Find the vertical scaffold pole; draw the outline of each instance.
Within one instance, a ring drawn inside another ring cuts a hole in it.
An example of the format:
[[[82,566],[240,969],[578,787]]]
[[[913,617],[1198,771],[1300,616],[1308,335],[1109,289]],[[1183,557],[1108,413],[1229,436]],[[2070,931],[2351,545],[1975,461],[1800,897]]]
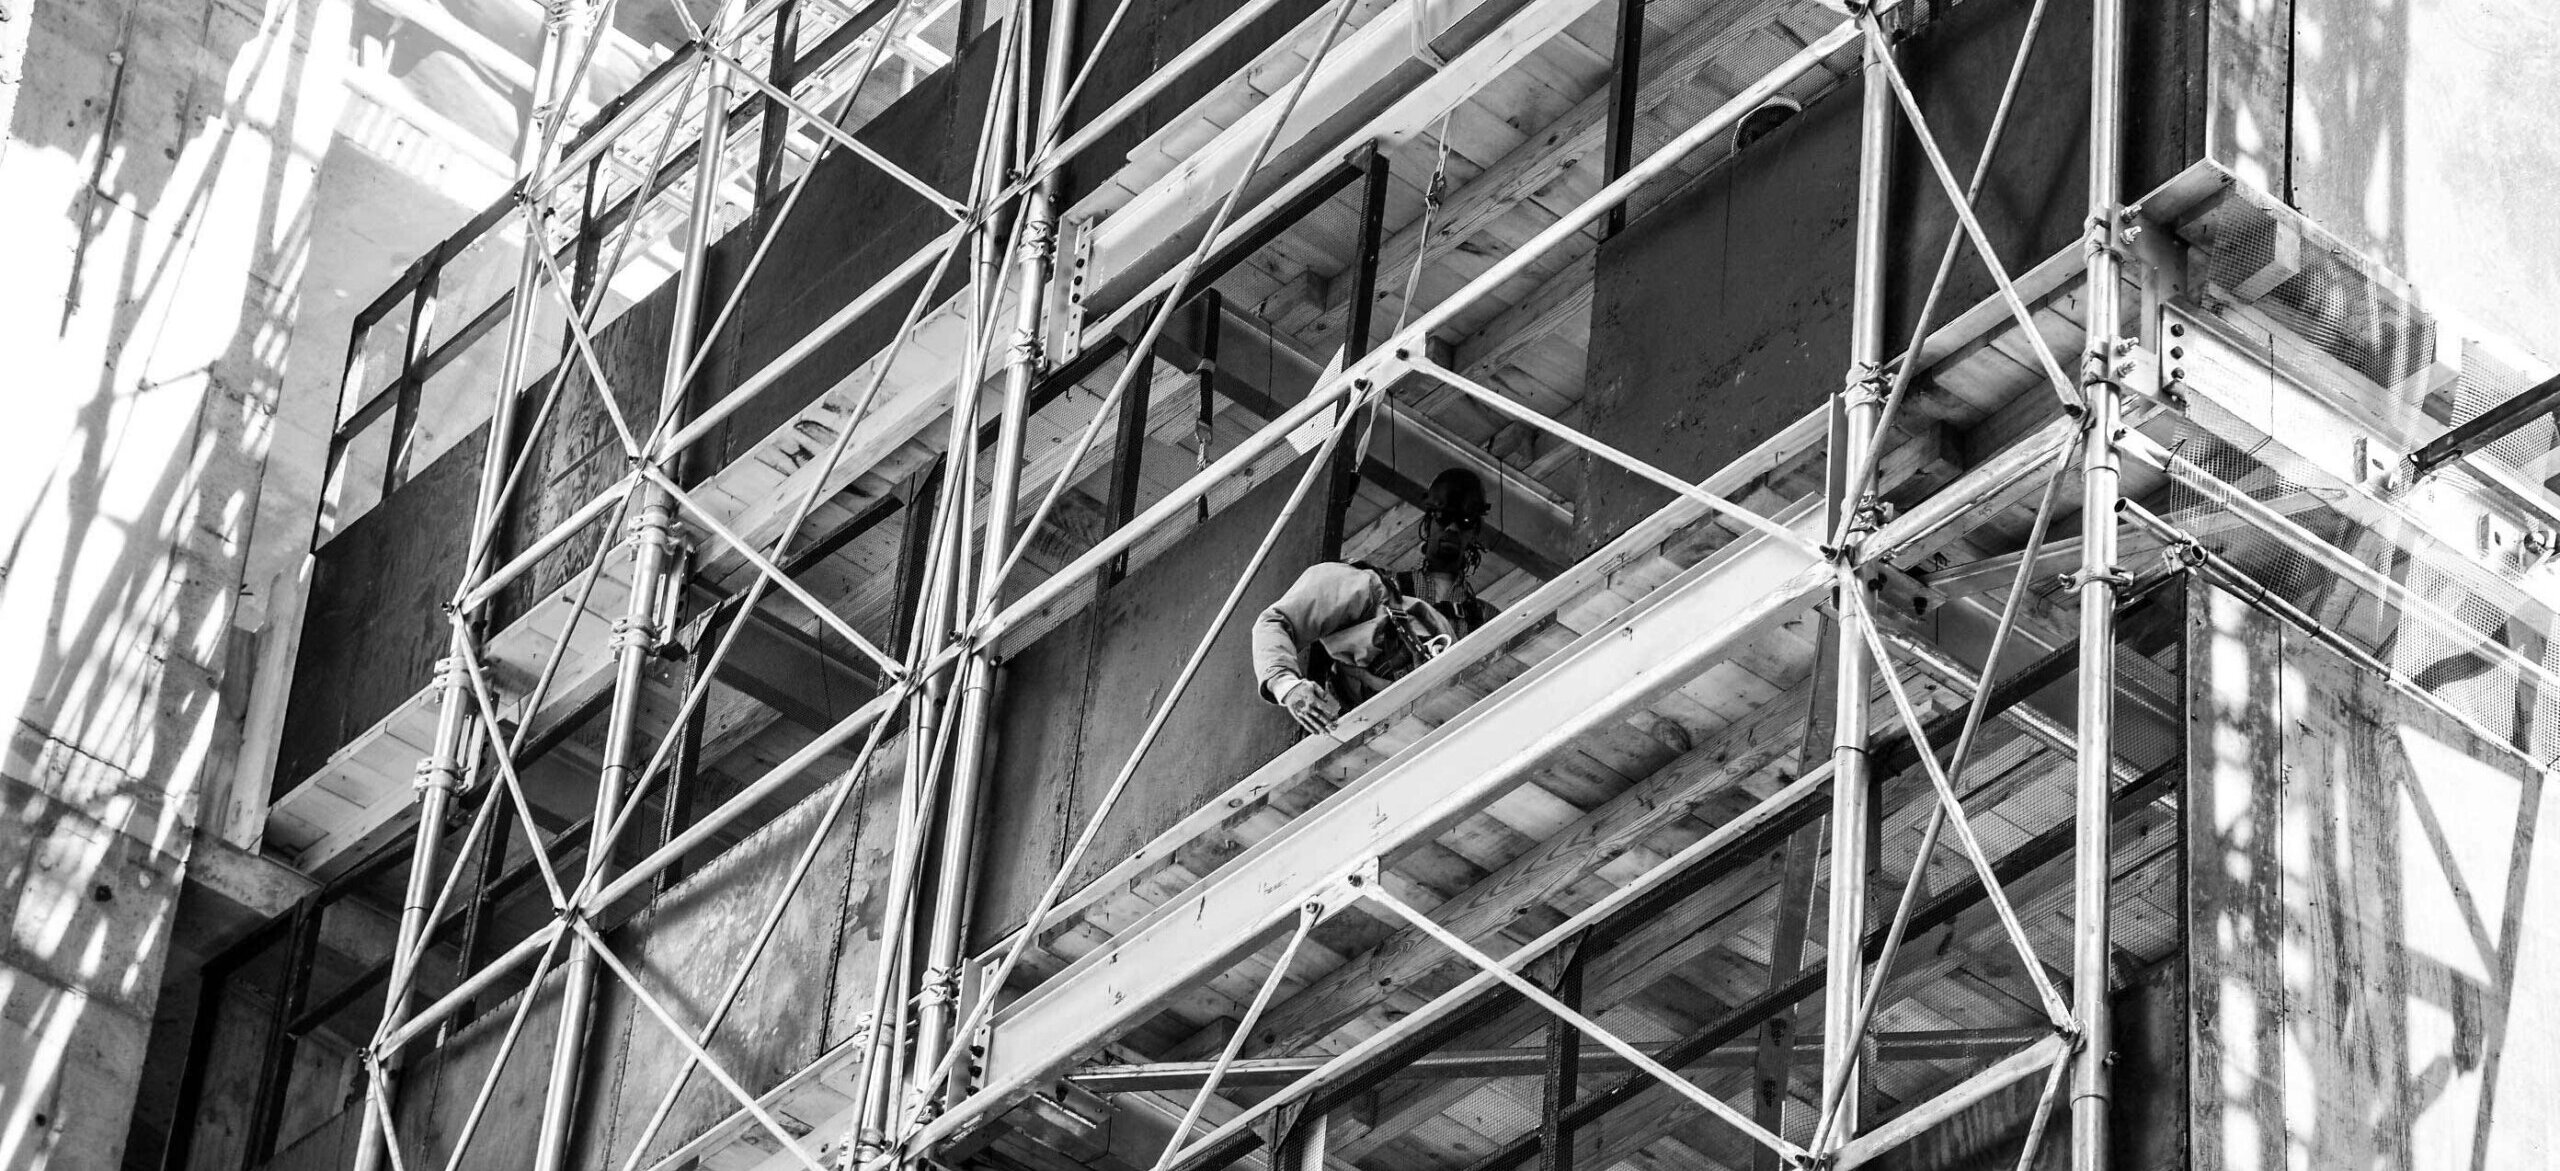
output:
[[[632,569],[625,615],[617,624],[614,638],[615,676],[590,831],[585,888],[598,889],[611,869],[614,827],[622,821],[622,803],[646,757],[645,735],[639,722],[649,666],[661,633],[662,603],[680,540],[669,495],[649,480],[632,481]],[[704,289],[707,246],[713,233],[726,146],[731,91],[725,65],[714,55],[704,55],[708,98],[676,292],[658,413],[662,419],[684,402],[684,375],[691,365]],[[598,960],[590,944],[574,938],[564,943],[562,998],[533,1165],[537,1171],[554,1171],[567,1165],[598,977]],[[603,912],[605,907],[573,905],[567,913],[581,917]],[[715,36],[727,29],[726,12],[712,27]]]
[[[485,573],[490,562],[515,442],[516,392],[523,383],[532,334],[537,327],[538,282],[542,277],[539,249],[547,246],[539,206],[528,194],[546,163],[549,144],[543,131],[554,103],[570,101],[576,79],[568,77],[567,32],[580,7],[576,0],[555,0],[547,6],[534,84],[518,128],[517,191],[527,202],[523,209],[524,238],[499,375],[491,393],[492,403],[466,561],[455,596],[463,596]],[[442,869],[441,847],[444,824],[461,783],[465,758],[476,747],[476,724],[465,664],[471,651],[469,622],[455,621],[446,656],[437,666],[438,721],[428,754],[418,765],[418,822],[381,1022],[366,1062],[383,1104],[396,1104],[397,1052],[379,1044],[407,1019],[415,1007],[415,975]],[[360,1110],[360,1132],[350,1165],[357,1171],[375,1171],[384,1165],[392,1136],[376,1110]]]
[[[2086,334],[2088,350],[2082,379],[2088,406],[2084,447],[2083,554],[2078,586],[2080,616],[2074,978],[2075,1018],[2081,1036],[2072,1082],[2072,1166],[2075,1171],[2105,1171],[2107,1159],[2111,1045],[2110,994],[2112,847],[2110,805],[2115,671],[2114,600],[2123,580],[2117,564],[2121,391],[2115,379],[2120,324],[2121,256],[2117,248],[2121,178],[2123,82],[2123,0],[2094,0],[2093,17]]]
[[[921,1079],[944,1067],[946,1051],[967,1041],[949,1034],[957,1018],[957,987],[976,868],[983,774],[990,757],[995,648],[976,645],[960,664],[961,706],[948,785],[934,901],[935,912],[923,975],[928,984],[920,1012],[914,1068]],[[1063,185],[1055,170],[1023,196],[1015,262],[1015,309],[974,588],[962,590],[961,614],[975,613],[1001,589],[1020,489],[1030,394],[1043,369],[1042,334],[1055,235],[1055,210]],[[1017,77],[1010,96],[1021,112],[1037,115],[1004,123],[1017,132],[1057,123],[1061,100],[1072,75],[1075,8],[1071,0],[1045,5],[1047,24],[1040,78]],[[952,1061],[946,1085],[918,1084],[912,1091],[931,1099],[968,1080],[968,1062]],[[1013,143],[997,143],[988,153],[990,169],[1012,156]],[[1132,352],[1129,362],[1149,362],[1150,355]],[[1016,35],[1031,35],[1026,22]]]
[[[1833,761],[1833,799],[1830,823],[1832,871],[1827,934],[1823,1074],[1826,1101],[1836,1096],[1842,1103],[1830,1133],[1838,1144],[1857,1133],[1857,1094],[1848,1089],[1860,1075],[1857,1058],[1861,1040],[1855,1033],[1866,979],[1862,959],[1867,905],[1868,861],[1872,849],[1869,700],[1874,664],[1845,591],[1863,588],[1856,575],[1859,542],[1874,523],[1871,500],[1842,501],[1858,515],[1839,561],[1843,569],[1834,603],[1838,628]],[[1844,387],[1843,424],[1836,437],[1844,455],[1868,449],[1884,404],[1885,231],[1894,99],[1884,74],[1880,44],[1869,38],[1863,60],[1863,84],[1850,366]]]

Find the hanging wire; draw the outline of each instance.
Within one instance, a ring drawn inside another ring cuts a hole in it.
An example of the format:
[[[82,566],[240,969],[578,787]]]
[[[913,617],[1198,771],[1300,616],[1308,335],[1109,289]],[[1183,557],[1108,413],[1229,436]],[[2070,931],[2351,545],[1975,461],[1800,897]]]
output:
[[[1413,262],[1409,269],[1395,327],[1389,337],[1400,335],[1409,322],[1429,254],[1429,245],[1436,218],[1444,205],[1447,189],[1450,123],[1454,110],[1443,111],[1436,137],[1437,143],[1435,167],[1424,190],[1424,207]]]

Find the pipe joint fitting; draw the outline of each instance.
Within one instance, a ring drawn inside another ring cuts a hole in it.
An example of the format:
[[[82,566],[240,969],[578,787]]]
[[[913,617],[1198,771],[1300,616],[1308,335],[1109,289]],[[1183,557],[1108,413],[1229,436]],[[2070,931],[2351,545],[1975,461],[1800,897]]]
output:
[[[673,549],[681,543],[673,520],[660,508],[653,507],[645,510],[628,525],[629,537],[635,546],[644,549],[653,548],[661,550]]]
[[[654,650],[659,642],[659,631],[654,623],[634,620],[626,616],[616,619],[613,625],[610,646],[613,652],[617,654],[627,649]]]
[[[1889,398],[1889,381],[1881,364],[1873,362],[1859,362],[1852,367],[1844,383],[1843,403],[1850,408],[1873,406],[1880,407]]]
[[[2061,574],[2059,578],[2066,589],[2076,590],[2091,584],[2101,584],[2119,593],[2131,588],[2134,583],[2134,577],[2129,571],[2119,566],[2095,573],[2078,571]]]
[[[413,791],[423,793],[432,790],[451,795],[460,791],[461,787],[458,769],[439,764],[433,757],[420,759],[413,773]]]
[[[1045,262],[1054,255],[1057,236],[1057,227],[1052,217],[1035,216],[1026,218],[1017,255],[1021,260]]]
[[[1895,506],[1871,493],[1861,497],[1851,511],[1848,528],[1849,539],[1843,544],[1852,550],[1862,544],[1863,538],[1876,532],[1892,521],[1897,513]]]
[[[2120,390],[2125,389],[2126,380],[2135,374],[2134,364],[2138,358],[2136,341],[2123,337],[2115,337],[2096,342],[2084,353],[2081,372],[2081,383],[2084,390],[2103,386]]]
[[[928,969],[924,974],[916,999],[917,1005],[921,1008],[957,1003],[958,993],[958,973],[953,969],[938,969]]]
[[[2203,568],[2208,562],[2208,553],[2198,541],[2191,537],[2181,535],[2160,550],[2164,564],[2172,571],[2183,571]]]
[[[2105,255],[2123,263],[2128,258],[2130,246],[2143,230],[2138,208],[2126,208],[2113,211],[2098,211],[2085,222],[2081,244],[2084,254],[2093,259]]]

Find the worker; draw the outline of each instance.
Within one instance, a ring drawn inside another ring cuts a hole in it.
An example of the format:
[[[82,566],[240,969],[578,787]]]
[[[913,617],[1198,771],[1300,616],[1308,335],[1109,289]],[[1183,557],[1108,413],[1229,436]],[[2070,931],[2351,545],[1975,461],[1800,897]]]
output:
[[[1476,596],[1468,580],[1482,556],[1481,527],[1487,504],[1483,483],[1473,471],[1454,467],[1437,475],[1427,491],[1420,528],[1421,564],[1419,571],[1391,572],[1360,562],[1327,562],[1308,567],[1279,599],[1261,612],[1251,631],[1252,664],[1264,699],[1283,707],[1309,734],[1329,733],[1337,718],[1488,621],[1495,609]]]

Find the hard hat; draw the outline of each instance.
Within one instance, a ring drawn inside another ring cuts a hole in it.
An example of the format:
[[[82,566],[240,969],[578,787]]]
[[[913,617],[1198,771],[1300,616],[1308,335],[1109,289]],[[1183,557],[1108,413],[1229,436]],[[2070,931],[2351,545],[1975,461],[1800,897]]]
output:
[[[1448,522],[1473,522],[1481,520],[1489,506],[1483,482],[1475,472],[1463,467],[1451,467],[1434,478],[1426,493],[1426,509]]]

